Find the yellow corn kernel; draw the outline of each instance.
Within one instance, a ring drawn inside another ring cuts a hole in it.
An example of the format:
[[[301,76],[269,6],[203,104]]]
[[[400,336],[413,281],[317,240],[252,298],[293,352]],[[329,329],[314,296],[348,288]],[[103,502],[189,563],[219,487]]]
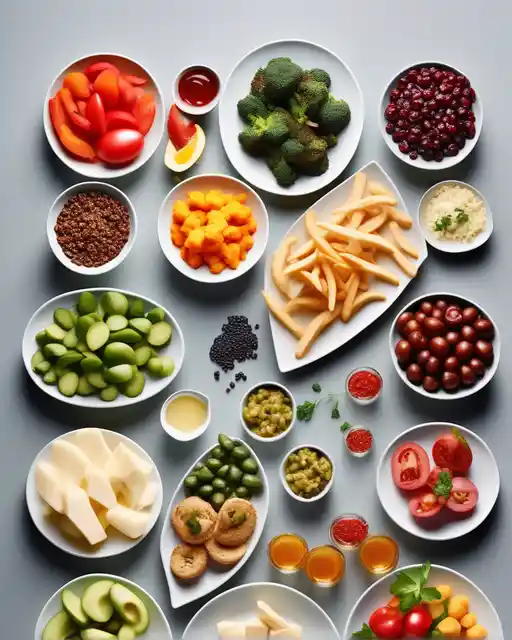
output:
[[[455,618],[456,620],[460,620],[468,613],[469,607],[469,600],[466,596],[462,595],[456,595],[449,599],[448,606],[448,616]]]
[[[474,638],[484,639],[488,637],[488,632],[481,624],[477,624],[470,628],[466,630],[466,638],[471,638],[476,639]]]
[[[475,614],[473,613],[466,613],[460,621],[462,627],[466,629],[468,629],[476,625],[477,623],[477,618]]]
[[[438,624],[436,628],[446,637],[460,637],[461,633],[461,626],[458,620],[452,617],[447,617]]]

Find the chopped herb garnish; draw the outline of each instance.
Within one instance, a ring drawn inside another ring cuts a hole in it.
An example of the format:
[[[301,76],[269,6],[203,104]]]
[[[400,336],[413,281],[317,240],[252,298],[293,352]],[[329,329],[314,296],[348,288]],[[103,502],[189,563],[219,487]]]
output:
[[[452,487],[452,480],[450,474],[444,471],[440,472],[436,483],[433,488],[434,495],[441,496],[447,498],[449,498]]]
[[[306,421],[306,422],[310,421],[312,417],[317,405],[321,399],[320,399],[315,402],[306,401],[302,404],[297,406],[297,419],[300,421]]]
[[[192,535],[198,535],[201,531],[201,526],[197,518],[197,516],[195,512],[194,512],[186,522],[186,525],[189,531]]]
[[[468,214],[461,208],[455,208],[454,211],[455,217],[455,221],[453,218],[451,214],[444,215],[436,220],[434,224],[434,230],[440,232],[445,230],[449,228],[454,222],[457,226],[463,224],[469,220]]]
[[[339,404],[339,400],[336,400],[336,401],[332,409],[331,416],[332,419],[336,419],[336,420],[340,419],[340,414],[338,406]]]
[[[321,384],[315,383],[312,385],[312,389],[315,393],[319,393],[323,390],[322,389],[320,385]]]
[[[348,422],[346,421],[341,425],[340,429],[343,433],[344,432],[349,429],[350,429],[352,425]]]
[[[352,633],[352,637],[359,638],[365,640],[373,640],[377,638],[377,637],[366,623],[364,623],[361,630],[357,632]]]
[[[469,217],[467,213],[462,209],[458,208],[456,208],[455,210],[456,214],[457,212],[456,221],[458,224],[462,224],[468,221]]]
[[[400,599],[400,607],[401,611],[405,612],[409,611],[412,607],[423,602],[429,602],[442,598],[440,593],[435,587],[425,587],[431,567],[430,561],[419,567],[414,567],[410,569],[401,571],[397,575],[397,577],[390,587],[390,592]]]
[[[452,219],[451,215],[446,215],[436,220],[434,230],[439,232],[444,230],[448,228],[452,223]]]

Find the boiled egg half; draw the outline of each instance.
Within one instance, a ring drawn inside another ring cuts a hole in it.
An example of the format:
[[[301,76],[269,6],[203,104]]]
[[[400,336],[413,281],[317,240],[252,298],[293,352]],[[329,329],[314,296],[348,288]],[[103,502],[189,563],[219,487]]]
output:
[[[164,160],[166,166],[173,172],[184,172],[196,163],[201,156],[205,147],[206,139],[204,132],[200,126],[195,124],[195,132],[186,145],[178,149],[174,145],[170,139],[167,145]]]

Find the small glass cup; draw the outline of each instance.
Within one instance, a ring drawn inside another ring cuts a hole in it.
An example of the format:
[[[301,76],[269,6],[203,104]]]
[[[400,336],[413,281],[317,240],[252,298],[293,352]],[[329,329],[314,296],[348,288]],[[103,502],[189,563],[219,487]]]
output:
[[[344,432],[345,444],[348,451],[351,455],[355,457],[360,458],[367,456],[371,452],[373,445],[373,436],[372,432],[368,428],[361,425],[354,425],[349,428]],[[369,433],[371,437],[371,442],[369,448],[363,451],[355,451],[350,448],[347,442],[349,435],[357,430],[361,430],[365,431]]]
[[[377,400],[380,395],[382,391],[383,385],[383,381],[382,377],[378,371],[371,367],[361,367],[353,370],[349,373],[346,379],[345,388],[347,395],[356,403],[362,405],[367,405],[372,403]],[[352,376],[361,372],[368,372],[373,374],[377,376],[379,380],[380,386],[378,392],[373,396],[367,398],[363,398],[355,396],[349,391],[349,382]]]
[[[394,539],[389,536],[376,534],[369,536],[361,545],[359,549],[359,556],[362,566],[370,573],[376,575],[383,575],[387,574],[395,569],[398,563],[399,557],[399,550],[398,545]],[[381,547],[379,552],[378,545]]]
[[[344,576],[345,572],[345,558],[341,550],[332,545],[321,545],[310,550],[307,556],[304,568],[305,572],[308,577],[316,586],[325,587],[332,587],[339,583]],[[326,566],[329,561],[332,565],[330,568]],[[320,556],[324,556],[323,560]]]
[[[305,563],[308,552],[308,545],[304,538],[292,533],[283,533],[272,538],[268,545],[268,553],[270,561],[274,568],[284,574],[293,574],[301,570]],[[276,558],[278,546],[288,544],[294,543],[297,548],[295,553],[289,553],[289,557],[287,562],[278,562]]]
[[[359,548],[368,535],[369,526],[366,520],[362,517],[356,514],[342,514],[333,520],[330,527],[330,538],[333,544],[338,548],[342,550],[355,550]],[[334,529],[337,524],[344,520],[356,520],[363,526],[366,531],[365,536],[362,540],[352,542],[348,542],[337,539],[334,534]]]

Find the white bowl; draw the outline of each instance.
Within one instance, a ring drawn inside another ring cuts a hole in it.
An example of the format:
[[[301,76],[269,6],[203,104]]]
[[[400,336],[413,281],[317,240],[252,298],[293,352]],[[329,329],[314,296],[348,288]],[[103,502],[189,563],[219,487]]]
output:
[[[135,547],[148,535],[155,525],[161,513],[163,496],[162,481],[156,465],[146,451],[131,439],[119,433],[104,429],[99,429],[111,451],[121,442],[146,462],[152,465],[152,471],[149,480],[157,484],[158,490],[155,501],[149,510],[150,516],[150,521],[147,532],[138,539],[133,540],[117,533],[114,529],[109,528],[108,537],[100,547],[91,547],[85,540],[78,544],[63,535],[59,528],[46,516],[47,506],[37,491],[35,479],[35,472],[37,464],[42,461],[51,462],[51,449],[54,442],[62,440],[67,441],[72,441],[73,437],[79,430],[72,431],[56,438],[49,443],[38,453],[31,466],[26,483],[26,500],[29,513],[35,526],[47,540],[63,551],[72,555],[83,558],[106,558],[121,554]]]
[[[493,219],[491,210],[487,201],[483,195],[474,187],[466,183],[455,180],[447,180],[438,183],[426,191],[419,204],[418,211],[418,222],[426,241],[433,247],[438,250],[447,253],[461,253],[471,251],[483,245],[489,238],[493,231]],[[455,186],[464,187],[470,190],[484,203],[486,214],[486,221],[485,228],[474,238],[470,241],[466,242],[440,238],[430,229],[424,218],[424,214],[431,199],[436,195],[436,191],[442,186]]]
[[[43,630],[50,619],[60,611],[62,610],[61,594],[64,589],[70,589],[78,596],[82,595],[86,587],[98,580],[109,579],[122,584],[131,590],[145,603],[148,608],[150,616],[150,624],[147,630],[142,637],[146,640],[173,640],[173,636],[168,622],[161,608],[153,597],[146,591],[135,583],[122,577],[110,574],[94,573],[96,574],[88,574],[74,579],[61,587],[47,602],[40,614],[37,622],[34,634],[34,640],[41,640]]]
[[[302,40],[280,40],[265,44],[250,52],[237,63],[225,83],[219,107],[219,122],[222,141],[226,153],[231,163],[243,178],[260,189],[277,195],[296,196],[312,193],[326,186],[339,176],[349,163],[357,148],[362,134],[364,118],[364,104],[362,92],[354,75],[346,63],[331,51],[319,45]],[[289,188],[279,186],[263,159],[252,157],[244,152],[238,140],[238,135],[244,125],[237,112],[237,102],[249,93],[251,80],[258,68],[266,66],[271,58],[287,56],[305,69],[323,68],[330,74],[332,82],[331,92],[337,97],[345,99],[351,108],[351,122],[339,136],[338,145],[329,151],[329,168],[324,174],[314,177],[302,176]]]
[[[173,86],[173,101],[180,110],[185,113],[196,116],[204,115],[212,111],[218,105],[222,91],[222,87],[220,78],[217,72],[210,66],[203,64],[199,64],[195,65],[188,65],[179,72],[176,77]],[[216,97],[210,102],[203,106],[194,106],[184,101],[180,96],[178,88],[179,82],[184,73],[194,69],[204,69],[215,75],[218,81],[218,91]]]
[[[445,292],[434,292],[420,296],[407,304],[397,315],[392,322],[389,335],[389,347],[392,361],[396,371],[403,382],[410,388],[416,392],[426,397],[439,400],[451,400],[464,398],[470,396],[479,391],[487,385],[495,375],[499,363],[501,350],[501,340],[498,328],[491,316],[478,304],[471,299],[456,294]],[[436,393],[430,393],[424,390],[423,386],[412,384],[407,378],[406,373],[400,366],[396,357],[394,349],[396,343],[401,337],[396,327],[397,320],[401,314],[411,309],[417,307],[421,302],[439,298],[443,298],[454,302],[459,305],[474,306],[491,321],[494,327],[495,335],[493,340],[494,358],[490,367],[486,368],[486,372],[482,378],[477,379],[476,384],[468,388],[461,388],[455,392],[449,393],[441,388]]]
[[[265,205],[260,197],[251,187],[239,180],[229,176],[213,174],[206,174],[191,177],[181,182],[168,193],[161,206],[158,217],[158,237],[163,253],[172,265],[184,275],[195,281],[205,283],[215,283],[231,281],[246,273],[257,263],[264,253],[268,241],[269,225],[268,215]],[[194,190],[205,191],[216,189],[231,194],[247,193],[248,197],[245,204],[250,207],[257,224],[258,228],[254,236],[254,245],[247,255],[246,259],[234,270],[227,268],[219,274],[212,274],[205,264],[196,270],[192,268],[180,257],[180,249],[172,243],[170,235],[173,205],[176,200],[186,199],[188,192]]]
[[[129,174],[144,165],[151,157],[158,147],[164,131],[165,121],[164,109],[165,105],[162,92],[157,82],[147,69],[133,59],[118,54],[108,53],[96,53],[75,60],[64,67],[55,78],[48,89],[43,107],[43,123],[46,136],[51,147],[59,159],[72,170],[86,177],[102,180],[116,178]],[[86,162],[74,157],[67,152],[61,144],[53,128],[49,113],[48,102],[62,86],[63,78],[71,71],[83,71],[91,64],[100,61],[109,62],[117,66],[123,73],[139,75],[148,78],[148,83],[144,86],[144,90],[153,94],[156,107],[156,113],[154,122],[144,141],[144,147],[139,157],[129,164],[121,166],[109,166],[100,162],[94,163]]]
[[[73,405],[82,407],[107,409],[111,407],[119,407],[139,403],[157,394],[169,385],[178,374],[183,364],[185,349],[183,334],[178,323],[168,310],[149,298],[124,290],[113,288],[90,288],[65,293],[53,298],[40,307],[30,319],[25,329],[22,342],[22,355],[24,364],[29,376],[40,389],[55,399]],[[145,386],[141,394],[133,399],[120,394],[113,402],[105,402],[95,395],[84,397],[76,395],[72,397],[66,397],[59,392],[56,386],[44,384],[42,377],[33,372],[31,365],[31,357],[38,348],[35,338],[36,334],[50,325],[53,321],[54,310],[60,307],[70,308],[76,304],[80,295],[83,291],[89,291],[99,296],[107,291],[120,292],[127,296],[129,300],[139,298],[143,300],[147,311],[156,306],[164,309],[165,319],[172,327],[173,332],[171,342],[159,350],[160,356],[168,355],[173,358],[175,365],[173,373],[168,377],[155,379],[147,374]]]
[[[265,381],[252,386],[245,394],[242,399],[240,406],[240,417],[243,428],[247,434],[257,441],[266,443],[279,441],[285,437],[290,433],[296,422],[296,403],[292,394],[288,388],[278,382],[270,381]],[[261,436],[252,431],[246,423],[243,414],[243,410],[247,403],[249,395],[260,388],[276,388],[281,390],[284,394],[290,398],[292,410],[292,420],[288,428],[275,437],[267,438]]]
[[[50,209],[47,221],[47,235],[50,246],[57,259],[70,270],[83,275],[98,275],[109,272],[121,264],[131,251],[137,235],[138,224],[135,210],[129,198],[120,190],[110,184],[99,182],[82,182],[68,188],[57,197]],[[66,255],[58,242],[54,228],[58,217],[67,201],[77,194],[87,192],[102,192],[117,200],[127,208],[130,220],[130,230],[128,239],[121,251],[116,257],[103,265],[96,267],[88,267],[77,265]]]
[[[205,432],[209,425],[211,420],[211,404],[208,396],[200,392],[190,389],[186,389],[175,392],[165,402],[162,407],[160,415],[161,426],[167,434],[176,440],[181,441],[190,441],[199,437]],[[169,424],[166,418],[166,411],[169,404],[177,398],[185,395],[193,396],[204,402],[207,408],[207,416],[205,422],[193,431],[189,432],[181,431]]]
[[[304,444],[294,447],[285,455],[280,465],[279,474],[280,479],[283,486],[286,491],[291,497],[300,502],[307,503],[313,503],[323,498],[331,489],[334,483],[335,471],[335,466],[334,462],[329,454],[318,446],[311,444]],[[322,456],[326,457],[330,461],[332,468],[332,475],[330,480],[324,488],[322,492],[311,498],[307,499],[295,494],[290,488],[286,480],[285,465],[289,456],[294,453],[303,448],[307,448],[317,452]]]
[[[397,143],[393,142],[391,135],[386,133],[385,128],[387,122],[384,116],[384,112],[389,102],[389,94],[392,89],[396,87],[397,80],[403,76],[412,68],[436,66],[444,70],[452,70],[458,75],[465,75],[471,82],[471,78],[466,74],[455,67],[441,62],[432,61],[426,62],[421,61],[416,63],[409,65],[394,76],[388,83],[382,95],[379,105],[378,117],[379,127],[385,142],[394,155],[404,162],[414,167],[429,170],[440,170],[453,167],[461,162],[472,152],[478,141],[481,133],[483,122],[483,105],[479,94],[474,87],[476,94],[476,101],[472,104],[472,109],[475,115],[476,136],[472,139],[467,139],[464,147],[455,157],[445,157],[441,162],[431,161],[426,161],[420,156],[415,160],[411,160],[409,156],[400,152]]]
[[[489,515],[498,497],[500,486],[500,478],[497,463],[487,444],[476,434],[462,426],[440,422],[431,422],[412,427],[395,438],[388,446],[382,455],[377,469],[376,480],[377,493],[382,506],[390,518],[400,527],[411,534],[426,540],[444,541],[458,538],[469,533],[478,527]],[[409,511],[408,502],[415,492],[401,492],[394,483],[391,471],[391,461],[394,451],[405,442],[414,442],[422,446],[429,455],[432,469],[434,465],[431,454],[432,447],[436,439],[454,428],[458,429],[467,441],[473,453],[473,461],[467,476],[478,487],[479,499],[474,512],[464,518],[456,518],[457,514],[449,514],[447,509],[441,517],[451,515],[445,519],[437,519],[416,520]]]

